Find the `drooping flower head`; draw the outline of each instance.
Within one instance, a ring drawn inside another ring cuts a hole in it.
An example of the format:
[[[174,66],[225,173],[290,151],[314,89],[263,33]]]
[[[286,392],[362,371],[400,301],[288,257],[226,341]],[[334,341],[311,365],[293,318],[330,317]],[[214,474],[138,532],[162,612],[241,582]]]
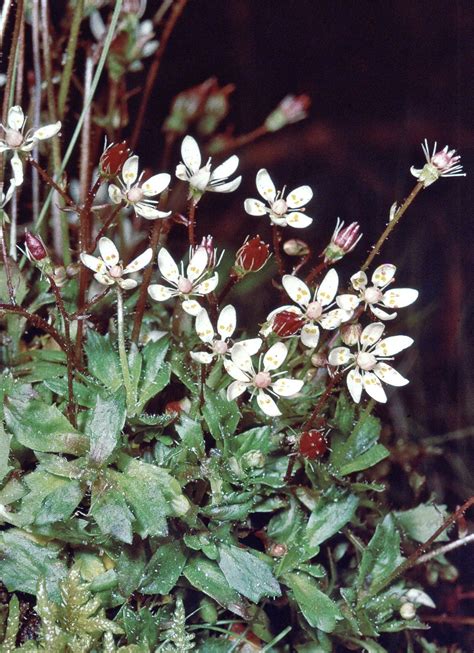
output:
[[[252,362],[251,356],[245,346],[238,344],[234,346],[231,355],[231,359],[224,359],[224,366],[227,372],[234,380],[227,388],[227,400],[232,401],[249,389],[253,397],[256,393],[257,404],[265,414],[272,417],[281,415],[279,408],[270,395],[278,397],[291,397],[298,393],[304,385],[303,381],[279,376],[284,372],[274,373],[277,369],[281,367],[287,357],[288,349],[284,343],[278,342],[271,347],[259,361],[258,371],[256,371]]]
[[[217,272],[212,273],[209,267],[209,257],[205,247],[199,247],[191,257],[185,272],[183,262],[180,270],[168,251],[163,246],[158,253],[158,267],[161,274],[171,285],[171,287],[160,284],[151,284],[147,290],[154,301],[165,301],[173,297],[179,297],[183,299],[182,307],[188,314],[197,316],[202,307],[196,299],[190,297],[198,297],[211,293],[217,286],[219,277]]]
[[[143,174],[138,175],[138,165],[139,161],[138,156],[133,155],[124,162],[122,170],[121,177],[118,178],[121,188],[111,183],[108,190],[111,201],[116,204],[123,202],[128,206],[132,206],[136,214],[149,220],[154,220],[158,218],[167,218],[172,212],[163,212],[155,208],[159,200],[151,200],[150,198],[160,194],[168,187],[171,179],[170,175],[167,173],[156,174],[143,182],[141,181]]]
[[[20,106],[16,105],[9,109],[7,120],[7,126],[0,124],[5,134],[4,139],[0,139],[0,153],[8,151],[14,152],[11,161],[11,165],[16,186],[20,186],[23,182],[23,166],[19,154],[20,152],[27,153],[32,151],[38,141],[45,140],[54,136],[61,130],[61,122],[59,121],[53,124],[46,125],[37,129],[30,129],[25,135],[23,132],[26,121],[23,110]]]
[[[197,334],[201,341],[209,347],[210,351],[206,351],[190,352],[191,357],[198,362],[205,364],[211,363],[214,358],[222,357],[230,355],[234,347],[238,345],[244,346],[250,355],[256,354],[260,348],[262,341],[260,338],[249,339],[241,341],[233,345],[229,342],[236,329],[236,321],[237,319],[235,307],[231,305],[227,305],[220,313],[217,322],[217,334],[215,332],[206,309],[202,308],[196,318],[195,326]]]
[[[384,361],[392,360],[393,356],[412,345],[414,340],[407,336],[392,336],[381,340],[385,327],[384,323],[378,322],[369,325],[364,328],[357,344],[357,353],[352,353],[348,347],[336,347],[330,351],[328,358],[330,364],[337,367],[345,366],[344,371],[350,369],[347,378],[347,385],[354,402],[359,403],[364,389],[370,397],[379,402],[384,403],[388,400],[381,382],[396,386],[405,386],[409,381]]]
[[[95,272],[94,277],[100,284],[110,286],[116,284],[124,290],[134,289],[139,283],[133,279],[124,279],[123,276],[136,272],[144,268],[151,262],[152,256],[152,249],[148,248],[143,253],[133,260],[125,267],[121,264],[119,253],[114,243],[108,237],[102,237],[99,241],[99,247],[100,257],[96,257],[85,253],[81,253],[81,260],[84,265]]]
[[[219,192],[225,193],[232,192],[238,188],[243,178],[240,176],[231,181],[227,181],[235,172],[239,163],[239,158],[234,154],[211,172],[211,158],[209,158],[205,166],[201,167],[201,153],[198,145],[194,138],[188,135],[183,140],[181,148],[181,152],[182,162],[177,165],[175,175],[182,180],[188,182],[190,190],[188,195],[196,204],[206,191]]]
[[[452,177],[467,176],[462,172],[463,168],[459,163],[461,156],[456,154],[456,149],[449,150],[449,146],[445,146],[442,150],[437,151],[437,144],[435,141],[431,155],[429,148],[427,138],[421,146],[427,162],[422,169],[418,169],[412,166],[410,170],[412,175],[416,177],[422,183],[425,188],[435,182],[441,177]]]
[[[285,189],[277,192],[274,184],[269,174],[266,169],[262,169],[257,172],[256,183],[257,189],[259,193],[268,204],[268,207],[262,201],[255,199],[249,199],[245,200],[244,205],[245,211],[252,216],[259,216],[268,215],[272,223],[278,226],[291,226],[295,228],[304,228],[310,225],[314,220],[306,215],[303,207],[312,199],[313,193],[311,188],[306,185],[298,187],[289,193],[284,197]]]
[[[397,316],[397,312],[389,313],[384,308],[394,309],[403,308],[415,302],[419,294],[417,290],[409,288],[396,288],[385,290],[389,284],[393,282],[396,271],[396,266],[392,264],[382,264],[376,268],[371,278],[372,286],[368,286],[368,278],[364,271],[360,271],[351,277],[352,286],[357,291],[357,295],[351,294],[346,294],[338,296],[336,301],[340,308],[353,311],[362,303],[378,318],[382,320],[392,320]]]

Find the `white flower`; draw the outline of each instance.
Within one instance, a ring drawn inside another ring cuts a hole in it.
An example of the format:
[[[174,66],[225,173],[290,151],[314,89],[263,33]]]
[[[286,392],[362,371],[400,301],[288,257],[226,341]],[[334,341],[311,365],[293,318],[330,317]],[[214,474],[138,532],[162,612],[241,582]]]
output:
[[[369,325],[363,329],[357,344],[358,351],[355,355],[346,347],[338,347],[330,351],[328,358],[329,363],[334,366],[346,365],[345,370],[353,367],[347,376],[347,386],[354,401],[358,403],[361,398],[362,391],[364,388],[368,395],[378,402],[385,403],[387,399],[381,381],[394,386],[403,386],[410,382],[384,361],[392,360],[394,355],[407,348],[413,344],[413,339],[407,336],[393,336],[380,340],[386,325],[380,322]]]
[[[209,257],[205,247],[199,247],[191,257],[185,275],[183,262],[181,265],[181,272],[166,248],[161,248],[158,254],[158,266],[161,274],[172,286],[171,288],[160,284],[151,284],[148,289],[150,296],[157,301],[165,301],[172,297],[180,297],[185,299],[182,304],[184,311],[191,315],[196,316],[202,308],[196,300],[188,299],[192,296],[202,296],[213,292],[218,283],[218,273],[216,272],[207,278],[204,278],[210,273],[209,266]]]
[[[19,156],[19,152],[30,152],[35,146],[38,141],[47,139],[56,135],[61,130],[61,121],[47,125],[35,130],[30,129],[24,136],[23,131],[26,120],[22,108],[17,105],[10,108],[7,119],[7,127],[0,124],[5,133],[5,138],[0,140],[0,153],[12,150],[13,154],[11,161],[11,165],[16,186],[20,186],[23,182],[23,168],[21,160]]]
[[[427,138],[421,146],[427,162],[422,169],[416,169],[413,165],[410,170],[412,175],[416,177],[422,183],[425,188],[435,182],[441,177],[452,177],[467,176],[462,172],[463,168],[459,163],[461,156],[457,155],[455,149],[449,150],[449,146],[445,146],[441,151],[436,152],[437,144],[435,141],[431,156]]]
[[[188,182],[190,187],[190,192],[189,197],[193,197],[195,203],[197,203],[204,192],[208,191],[225,193],[232,192],[238,188],[243,178],[240,176],[229,182],[228,178],[234,174],[239,164],[239,158],[235,155],[231,156],[211,172],[211,158],[209,158],[205,166],[201,167],[201,155],[198,144],[193,137],[186,135],[182,142],[181,149],[182,162],[176,166],[176,176],[181,180]]]
[[[396,266],[392,264],[382,264],[376,268],[371,278],[373,285],[368,287],[368,278],[364,271],[360,271],[351,277],[351,282],[358,295],[348,294],[338,296],[336,301],[341,309],[354,311],[363,302],[376,317],[382,320],[392,320],[397,316],[397,312],[389,313],[379,307],[394,309],[406,307],[416,301],[419,294],[417,290],[408,288],[395,288],[385,291],[386,287],[393,282],[396,271]]]
[[[102,237],[99,241],[100,258],[85,253],[81,253],[80,259],[84,265],[95,272],[94,277],[101,284],[110,286],[117,283],[122,289],[127,290],[135,288],[139,283],[133,279],[123,279],[122,276],[141,270],[149,264],[152,258],[152,249],[149,248],[131,262],[124,269],[120,260],[119,253],[113,242],[108,237]]]
[[[244,205],[245,211],[252,216],[260,216],[268,214],[272,223],[279,226],[291,226],[295,228],[304,228],[310,225],[314,220],[303,213],[305,209],[302,209],[313,197],[312,189],[306,185],[298,187],[292,191],[284,198],[285,189],[277,192],[274,184],[269,174],[266,169],[262,169],[257,172],[256,183],[258,192],[268,203],[269,207],[259,200],[255,199],[249,199],[245,200]]]
[[[137,214],[147,219],[151,220],[168,217],[171,213],[157,210],[154,205],[158,204],[158,200],[152,200],[148,198],[161,194],[169,185],[171,178],[168,173],[161,173],[153,176],[141,183],[142,174],[138,177],[138,156],[133,155],[124,163],[119,181],[121,188],[113,184],[109,185],[108,191],[111,201],[116,204],[123,202],[132,206]]]
[[[352,317],[353,311],[340,308],[329,310],[333,304],[338,288],[338,274],[334,269],[330,269],[314,292],[313,298],[308,287],[303,281],[292,275],[283,275],[282,284],[289,296],[299,306],[289,305],[280,307],[271,312],[267,319],[277,334],[279,330],[286,335],[283,323],[278,330],[278,313],[287,312],[300,316],[302,326],[300,336],[302,344],[308,347],[313,348],[317,346],[320,333],[319,326],[327,330],[332,330],[337,328]]]
[[[260,348],[262,341],[260,338],[249,339],[241,341],[233,345],[229,345],[229,340],[232,336],[236,327],[236,311],[233,305],[228,305],[220,312],[217,323],[217,337],[206,309],[202,308],[196,318],[195,326],[197,334],[202,341],[210,347],[211,352],[205,351],[191,352],[191,357],[198,362],[205,364],[210,364],[215,357],[222,357],[232,353],[233,348],[238,345],[244,346],[250,355],[256,354]]]
[[[0,210],[3,210],[10,200],[16,188],[16,184],[14,179],[12,179],[11,178],[9,187],[6,193],[3,192],[3,189],[0,193]]]
[[[247,390],[256,395],[257,402],[261,410],[267,415],[272,417],[282,415],[269,393],[283,397],[292,397],[300,391],[304,383],[303,381],[289,378],[274,378],[283,373],[271,374],[281,366],[287,357],[288,351],[284,343],[278,342],[269,349],[260,361],[258,372],[256,372],[249,353],[246,347],[238,343],[233,347],[230,360],[224,358],[224,366],[227,372],[235,380],[227,387],[227,399],[231,402]]]

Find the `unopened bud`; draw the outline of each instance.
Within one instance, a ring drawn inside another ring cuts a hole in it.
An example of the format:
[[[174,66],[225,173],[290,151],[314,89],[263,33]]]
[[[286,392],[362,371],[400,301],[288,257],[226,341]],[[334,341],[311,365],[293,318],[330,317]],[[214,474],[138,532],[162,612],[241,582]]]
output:
[[[68,279],[66,269],[64,266],[57,266],[59,267],[55,267],[53,272],[52,277],[55,283],[58,287],[61,287],[65,285]]]
[[[299,444],[299,452],[305,457],[309,459],[316,459],[323,456],[326,452],[328,447],[324,432],[316,429],[311,429],[311,430],[303,432],[300,437]]]
[[[70,263],[66,268],[66,273],[68,277],[68,278],[72,278],[78,275],[80,271],[81,267],[79,264],[75,263]]]
[[[273,557],[280,558],[284,556],[288,552],[288,547],[284,544],[274,542],[269,544],[266,551],[267,554]]]
[[[305,95],[293,96],[295,95],[288,95],[283,98],[275,110],[269,115],[265,121],[265,126],[268,131],[274,132],[284,127],[289,124],[295,123],[306,118],[309,107],[311,103],[309,96]]]
[[[359,342],[360,337],[362,332],[362,327],[358,322],[353,324],[345,324],[341,326],[340,331],[341,338],[344,344],[348,346],[352,346]]]
[[[283,249],[286,254],[290,256],[296,256],[301,257],[306,256],[310,253],[310,249],[306,242],[299,239],[290,239],[283,244]]]
[[[197,126],[198,131],[204,135],[209,135],[216,131],[219,124],[226,116],[230,109],[229,97],[236,87],[232,83],[220,88],[216,84],[216,88],[212,89],[204,104],[203,111],[203,115],[200,119]]]
[[[413,603],[409,602],[408,602],[401,604],[400,611],[400,616],[405,620],[411,620],[415,618],[416,616],[416,607]]]
[[[250,239],[247,239],[236,254],[235,267],[238,274],[244,275],[250,272],[257,272],[263,268],[270,256],[269,246],[262,241],[258,235]]]
[[[304,324],[304,320],[301,315],[287,310],[283,310],[276,314],[273,319],[272,330],[281,337],[287,337],[296,334]]]
[[[320,353],[316,353],[311,356],[311,361],[312,365],[316,368],[320,368],[325,367],[328,363],[327,357],[324,354]]]
[[[121,142],[114,144],[113,143],[106,147],[100,158],[99,165],[99,174],[106,178],[113,178],[120,173],[125,162],[130,157],[130,149],[125,140]]]
[[[242,461],[247,467],[254,468],[262,468],[265,464],[265,458],[264,454],[260,451],[256,450],[251,450],[242,456]]]
[[[354,222],[344,228],[344,222],[339,220],[338,217],[336,227],[329,244],[323,253],[325,263],[334,263],[344,257],[348,253],[353,250],[361,238],[363,234],[360,234],[360,227],[358,223]]]
[[[203,105],[211,89],[215,87],[217,83],[215,78],[211,78],[200,84],[185,90],[177,95],[174,99],[171,106],[170,112],[163,125],[163,131],[181,135],[186,133],[189,129],[190,124],[194,122],[202,112]]]
[[[39,262],[49,257],[45,246],[41,238],[41,237],[33,235],[31,232],[25,231],[25,242],[26,252],[28,257],[30,261]]]

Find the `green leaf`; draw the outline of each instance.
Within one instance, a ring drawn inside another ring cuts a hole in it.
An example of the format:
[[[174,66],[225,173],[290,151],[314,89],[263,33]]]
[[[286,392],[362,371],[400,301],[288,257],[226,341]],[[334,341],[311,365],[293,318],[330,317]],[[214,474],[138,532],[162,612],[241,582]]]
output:
[[[75,402],[81,406],[89,408],[93,408],[96,402],[97,390],[90,383],[90,386],[86,386],[74,380],[73,383],[73,392]],[[44,381],[44,385],[50,390],[61,397],[66,398],[68,395],[68,382],[66,377],[62,376],[61,378],[49,378]],[[63,370],[66,368],[60,368]]]
[[[101,335],[93,330],[89,330],[86,343],[84,347],[88,361],[88,367],[91,373],[108,388],[114,392],[123,384],[122,375],[119,358],[108,337]]]
[[[145,364],[145,369],[138,396],[139,401],[138,405],[137,412],[141,412],[148,401],[159,393],[164,388],[170,383],[171,365],[164,360],[169,347],[169,340],[166,338],[162,338],[157,341],[148,343],[144,348],[142,353]]]
[[[133,592],[137,590],[142,580],[147,558],[143,542],[135,542],[133,545],[121,547],[121,552],[115,570],[117,574],[118,584],[118,589],[123,596],[128,598]]]
[[[160,488],[157,484],[146,479],[142,479],[125,474],[119,474],[111,472],[118,489],[126,497],[126,501],[135,516],[134,530],[143,538],[150,536],[165,536],[169,533],[166,518],[167,513],[165,500]]]
[[[90,513],[94,518],[101,532],[105,535],[109,535],[128,544],[132,544],[132,522],[134,519],[134,515],[129,509],[125,500],[121,493],[112,488],[106,489],[101,488],[99,492],[93,492],[91,504]]]
[[[229,450],[235,454],[238,458],[249,452],[257,450],[266,455],[274,448],[271,437],[272,430],[270,426],[261,426],[246,431],[234,437],[229,440]]]
[[[9,397],[5,402],[5,417],[7,426],[19,443],[28,448],[43,452],[56,452],[72,454],[79,456],[84,454],[87,450],[89,445],[89,439],[78,432],[56,406],[50,406],[36,399],[14,398]]]
[[[384,519],[382,523],[379,523],[373,536],[363,554],[359,567],[359,571],[357,579],[357,587],[361,588],[368,589],[376,582],[379,583],[389,576],[394,569],[404,560],[400,553],[400,536],[395,526],[394,519],[389,513]]]
[[[323,592],[319,589],[317,581],[307,574],[300,572],[286,573],[283,579],[284,581],[292,591],[293,595],[305,618],[311,626],[319,629],[327,633],[333,632],[336,626],[336,622],[342,619],[341,613],[337,605]]]
[[[278,582],[273,575],[269,564],[244,549],[230,545],[221,545],[219,548],[220,553],[219,566],[226,578],[230,586],[251,600],[256,603],[263,597],[273,597],[281,595],[281,590]]]
[[[447,518],[447,510],[445,505],[430,505],[422,504],[410,510],[395,512],[394,515],[397,522],[409,537],[414,540],[422,543],[428,540]],[[449,538],[445,531],[438,536],[435,541],[447,541]]]
[[[389,456],[389,452],[382,444],[376,444],[367,451],[359,456],[353,461],[342,466],[339,470],[340,475],[345,475],[370,468]]]
[[[334,468],[336,473],[343,474],[368,468],[388,455],[388,451],[381,445],[377,445],[381,429],[380,421],[376,418],[369,414],[363,413],[347,440],[343,441],[339,439],[335,439],[330,459],[330,464]]]
[[[192,396],[197,397],[199,393],[199,387],[195,381],[195,377],[189,366],[185,362],[184,354],[178,351],[175,347],[171,356],[171,366],[172,372],[191,392]]]
[[[104,398],[99,394],[96,399],[96,403],[94,407],[90,412],[85,428],[85,432],[90,438],[90,450],[89,457],[92,463],[100,466],[108,460],[120,442],[120,437],[126,418],[126,404],[124,391],[122,390],[109,397]]]
[[[57,488],[46,496],[39,511],[36,516],[35,523],[39,525],[44,525],[56,522],[61,522],[68,519],[81,501],[84,493],[78,481],[70,480],[64,480],[62,486]]]
[[[17,263],[10,258],[8,261],[10,280],[15,293],[15,300],[18,305],[21,305],[28,291],[28,287]],[[0,266],[0,302],[9,302],[9,295],[7,277],[3,263]],[[2,215],[0,219],[4,219]]]
[[[335,426],[343,435],[348,436],[353,428],[355,411],[354,403],[349,399],[345,392],[341,392],[338,399],[333,420]]]
[[[310,516],[307,527],[306,537],[313,546],[321,544],[327,540],[343,528],[353,517],[359,502],[358,498],[353,495],[338,491],[334,491],[327,496],[320,499]]]
[[[201,557],[197,557],[189,560],[184,569],[183,574],[193,587],[209,596],[222,606],[228,609],[244,618],[247,616],[246,606],[238,592],[231,588],[228,582],[216,563],[210,560]]]
[[[192,453],[194,457],[201,461],[205,454],[205,446],[203,432],[200,423],[196,422],[185,415],[182,415],[180,423],[176,425],[176,431],[178,432],[184,448],[187,454]]]
[[[202,408],[203,413],[211,434],[217,442],[221,442],[226,438],[234,434],[241,417],[236,402],[227,400],[224,390],[219,394],[205,386],[204,392],[205,402]]]
[[[1,653],[12,653],[17,650],[16,644],[20,623],[20,607],[18,598],[16,594],[13,594],[10,600],[8,608],[8,621],[5,630],[4,635],[0,649]]]
[[[143,574],[143,579],[140,585],[140,592],[146,594],[169,594],[175,585],[182,573],[187,559],[183,548],[178,541],[160,544],[157,549],[149,561]]]
[[[2,581],[10,592],[19,591],[35,595],[39,579],[45,578],[49,596],[55,600],[59,599],[58,581],[66,576],[67,568],[65,561],[59,558],[61,547],[52,543],[42,545],[36,542],[28,535],[17,529],[10,529],[0,534],[0,575]]]

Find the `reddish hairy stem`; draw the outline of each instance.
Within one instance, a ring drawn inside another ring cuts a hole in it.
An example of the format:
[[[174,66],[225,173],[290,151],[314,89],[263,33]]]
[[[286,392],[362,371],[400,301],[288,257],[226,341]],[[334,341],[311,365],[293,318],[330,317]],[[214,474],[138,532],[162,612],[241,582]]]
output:
[[[273,245],[275,256],[277,263],[279,275],[282,277],[285,273],[284,263],[282,258],[280,249],[281,239],[281,232],[280,228],[276,225],[272,224]]]
[[[71,320],[78,319],[87,315],[88,311],[96,304],[104,298],[110,292],[110,287],[107,287],[105,291],[94,296],[84,307],[82,313],[79,310],[69,316]]]
[[[220,304],[231,290],[243,277],[237,274],[233,268],[229,273],[229,277],[226,284],[219,295],[218,302]]]
[[[328,267],[328,263],[323,261],[316,266],[310,271],[305,280],[305,284],[310,284],[320,273]]]
[[[189,204],[188,215],[188,238],[190,246],[194,247],[196,243],[195,240],[196,211],[196,205],[192,198]]]
[[[3,311],[19,314],[38,328],[49,334],[57,343],[62,350],[67,354],[67,345],[65,340],[53,326],[37,315],[30,313],[25,309],[19,306],[15,305],[0,303],[0,312]]]
[[[122,208],[121,204],[112,211],[111,215],[107,218],[98,232],[93,244],[89,248],[88,253],[92,253],[97,246],[98,242],[102,236],[104,236],[107,230],[111,224]]]
[[[66,204],[75,210],[79,209],[76,204],[70,197],[67,192],[62,189],[38,163],[30,156],[27,160],[40,175],[44,181],[56,191],[64,200]]]
[[[262,125],[248,133],[234,138],[229,140],[229,141],[220,151],[219,149],[219,154],[234,150],[249,144],[250,143],[267,134],[268,130],[265,125]]]

